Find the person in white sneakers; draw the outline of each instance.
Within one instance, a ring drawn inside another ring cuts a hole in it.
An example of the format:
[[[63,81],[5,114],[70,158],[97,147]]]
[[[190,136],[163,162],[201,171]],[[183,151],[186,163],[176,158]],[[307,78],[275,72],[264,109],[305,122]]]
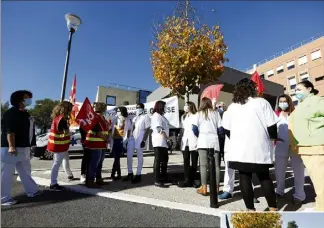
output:
[[[25,107],[32,105],[32,92],[21,90],[11,94],[10,101],[12,107],[5,112],[1,120],[1,206],[10,206],[16,204],[18,201],[11,198],[11,191],[14,174],[16,169],[28,197],[35,197],[41,193],[37,185],[31,176],[30,153],[30,147],[36,144],[35,132],[33,120]]]
[[[143,164],[143,151],[146,143],[145,142],[149,134],[150,130],[151,121],[150,118],[145,112],[144,108],[145,108],[144,104],[140,103],[136,105],[136,117],[133,118],[133,141],[132,145],[130,145],[130,141],[128,142],[127,153],[127,157],[128,175],[122,180],[127,181],[131,179],[132,183],[137,183],[141,181],[141,175]],[[134,178],[133,174],[133,156],[135,149],[138,162],[137,168],[136,175]]]

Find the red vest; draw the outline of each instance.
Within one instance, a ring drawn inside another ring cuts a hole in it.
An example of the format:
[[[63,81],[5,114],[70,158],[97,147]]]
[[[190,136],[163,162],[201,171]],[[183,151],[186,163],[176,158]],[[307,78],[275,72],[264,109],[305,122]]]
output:
[[[56,153],[65,152],[69,150],[70,142],[70,135],[69,133],[59,132],[58,129],[58,125],[61,119],[62,119],[62,115],[60,115],[53,120],[50,131],[49,136],[47,148],[48,151]]]
[[[94,131],[90,130],[87,134],[84,142],[84,146],[89,149],[107,149],[107,141],[106,141],[97,135]],[[97,116],[98,120],[98,124],[99,124],[101,129],[101,133],[108,135],[108,130],[109,124],[107,120],[105,118],[98,115]]]

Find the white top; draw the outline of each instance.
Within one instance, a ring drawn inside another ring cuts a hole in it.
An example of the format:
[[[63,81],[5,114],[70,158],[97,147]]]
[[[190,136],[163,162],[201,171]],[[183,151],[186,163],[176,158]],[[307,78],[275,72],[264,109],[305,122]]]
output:
[[[204,113],[200,111],[195,115],[194,121],[194,125],[198,126],[199,132],[199,134],[197,142],[197,148],[200,149],[204,149],[213,148],[218,151],[220,150],[219,146],[219,142],[217,129],[222,126],[221,125],[221,118],[218,112],[213,110],[209,110],[208,113],[208,117],[206,118]]]
[[[224,153],[228,153],[229,151],[230,145],[229,147],[230,141],[230,140],[226,134],[225,136],[225,140],[224,149]],[[226,117],[226,111],[224,111],[223,114],[223,119],[225,115]]]
[[[157,128],[159,127],[164,129],[164,131],[169,138],[169,123],[167,119],[163,116],[157,113],[154,113],[151,118],[152,139],[152,143],[153,147],[163,147],[168,148],[167,140],[162,134],[158,132]]]
[[[124,132],[123,141],[127,140],[127,134],[129,130],[131,135],[129,139],[129,140],[133,140],[134,139],[132,135],[132,121],[130,117],[129,117],[125,118]],[[112,133],[110,137],[110,140],[111,150],[113,146],[113,137],[115,129],[115,125],[118,124],[119,124],[119,118],[117,117],[112,120],[112,124],[111,129],[112,127]]]
[[[262,98],[249,98],[246,104],[242,105],[237,103],[233,103],[229,106],[225,116],[223,116],[223,127],[230,131],[230,139],[228,160],[231,161],[262,164],[273,164],[273,142],[270,140],[267,128],[275,124],[279,121],[269,102]]]
[[[188,113],[185,118],[183,120],[184,116],[182,116],[181,121],[182,127],[184,130],[181,143],[182,144],[181,148],[183,152],[184,151],[186,146],[190,147],[189,148],[189,151],[193,151],[197,149],[197,138],[194,134],[192,129],[192,125],[196,123],[194,123],[195,119],[195,115],[193,114]]]
[[[133,126],[135,127],[133,131],[133,136],[135,140],[135,149],[140,149],[141,147],[141,142],[142,142],[147,128],[149,128],[151,124],[151,120],[149,116],[144,114],[142,114],[142,115],[134,117],[133,120]]]
[[[289,153],[289,141],[288,124],[289,118],[288,116],[286,117],[281,114],[283,113],[280,113],[279,120],[278,124],[277,122],[278,138],[279,138],[283,140],[281,143],[281,141],[277,141],[276,143],[275,152],[276,156],[281,156],[288,157]]]

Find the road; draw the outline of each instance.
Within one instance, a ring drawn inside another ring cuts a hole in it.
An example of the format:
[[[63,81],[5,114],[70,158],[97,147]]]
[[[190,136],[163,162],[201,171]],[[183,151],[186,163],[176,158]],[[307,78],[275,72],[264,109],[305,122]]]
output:
[[[1,218],[1,226],[4,227],[216,227],[220,227],[220,219],[219,217],[164,208],[148,205],[88,195],[70,191],[56,192],[52,192],[45,189],[44,194],[32,199],[24,195],[22,185],[18,182],[16,182],[13,189],[13,195],[20,203],[10,207],[2,207]]]

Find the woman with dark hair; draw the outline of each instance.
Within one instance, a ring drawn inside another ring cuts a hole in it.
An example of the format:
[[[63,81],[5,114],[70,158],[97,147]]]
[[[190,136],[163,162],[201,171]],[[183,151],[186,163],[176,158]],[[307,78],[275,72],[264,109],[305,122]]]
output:
[[[122,155],[124,150],[127,146],[128,140],[131,137],[132,133],[132,123],[128,116],[127,108],[122,106],[116,109],[116,117],[113,122],[111,130],[111,135],[112,139],[111,144],[111,149],[114,159],[113,167],[112,169],[111,178],[114,180],[120,180],[121,178],[121,174],[120,159]],[[116,178],[116,174],[117,172],[117,176]]]
[[[30,147],[36,144],[34,121],[26,109],[26,108],[32,104],[32,98],[33,96],[31,92],[24,90],[20,90],[11,94],[10,101],[12,107],[4,113],[1,122],[1,206],[10,206],[17,203],[17,201],[11,198],[11,191],[14,174],[16,169],[23,185],[26,193],[28,197],[34,197],[39,194],[37,185],[31,176],[30,151]]]
[[[154,150],[154,172],[155,186],[159,187],[163,187],[167,180],[167,172],[168,158],[169,160],[168,153],[168,146],[169,128],[169,124],[168,120],[164,116],[166,107],[166,103],[163,101],[156,101],[153,111],[153,114],[151,118],[152,142]]]
[[[177,185],[180,187],[191,187],[193,186],[197,170],[198,162],[197,142],[197,138],[194,134],[192,130],[192,126],[194,123],[195,114],[197,113],[196,105],[192,102],[187,102],[184,108],[185,113],[181,118],[181,122],[183,131],[182,142],[181,140],[182,146],[182,151],[184,163],[184,173],[185,179]],[[190,156],[191,158],[191,166],[190,163]]]
[[[305,178],[304,173],[304,165],[302,160],[300,156],[295,153],[292,153],[289,149],[289,145],[288,122],[289,116],[294,110],[294,105],[289,95],[283,94],[278,97],[277,102],[276,113],[279,118],[279,122],[277,123],[278,133],[278,138],[283,140],[276,142],[275,153],[275,169],[277,186],[276,191],[277,196],[280,198],[284,195],[285,191],[285,178],[286,170],[288,165],[288,161],[290,158],[290,163],[293,170],[294,176],[294,185],[295,192],[293,196],[293,204],[301,204],[305,200],[306,196],[304,189]]]
[[[252,183],[252,173],[255,173],[259,180],[270,211],[277,211],[277,205],[276,196],[273,183],[270,177],[269,168],[273,166],[273,143],[271,139],[277,139],[277,125],[278,119],[268,101],[258,96],[256,86],[254,82],[246,78],[239,81],[235,87],[233,95],[233,102],[228,108],[226,114],[223,118],[223,126],[225,133],[229,138],[228,167],[239,171],[240,187],[245,205],[248,211],[255,211],[254,202],[254,193]]]
[[[208,195],[207,186],[208,177],[207,174],[208,157],[210,151],[214,154],[215,158],[216,168],[216,184],[217,192],[219,192],[220,172],[220,166],[218,157],[220,151],[218,135],[218,130],[221,126],[221,118],[219,112],[213,109],[212,101],[207,97],[201,99],[200,107],[195,117],[193,124],[194,128],[198,129],[198,136],[197,145],[199,156],[200,165],[201,187],[197,191],[197,193],[206,196]]]
[[[324,133],[324,98],[317,95],[319,91],[315,89],[313,84],[308,81],[302,81],[296,87],[296,96],[300,102],[296,108],[291,114],[289,119],[290,147],[292,151],[300,155],[304,163],[308,173],[313,183],[317,197],[316,198],[315,211],[324,211]]]

